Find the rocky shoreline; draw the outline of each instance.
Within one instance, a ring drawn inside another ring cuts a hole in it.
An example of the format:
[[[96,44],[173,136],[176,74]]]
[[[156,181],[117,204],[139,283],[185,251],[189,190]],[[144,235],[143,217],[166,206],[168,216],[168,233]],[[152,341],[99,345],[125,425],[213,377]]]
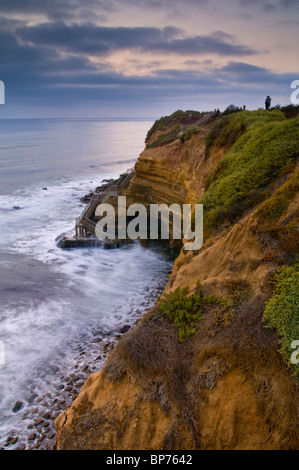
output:
[[[161,284],[155,291],[145,293],[144,301],[140,308],[133,311],[127,323],[121,326],[116,331],[104,332],[95,329],[92,336],[85,339],[77,348],[77,354],[74,358],[72,366],[63,371],[56,367],[57,382],[50,392],[40,393],[35,385],[32,386],[31,395],[26,403],[19,401],[15,403],[12,412],[20,415],[21,427],[14,426],[8,431],[0,446],[0,450],[51,450],[55,442],[56,433],[54,426],[55,419],[70,406],[79,393],[82,387],[91,373],[100,371],[103,366],[108,354],[112,351],[122,336],[129,331],[155,302],[157,297],[161,294],[165,286]]]
[[[31,390],[31,394],[26,403],[17,400],[11,412],[21,415],[20,420],[23,424],[20,429],[12,427],[6,434],[0,445],[0,450],[51,450],[55,442],[56,433],[54,425],[54,421],[60,414],[71,406],[90,374],[101,370],[109,354],[119,341],[156,301],[157,297],[163,292],[165,285],[161,283],[159,287],[151,292],[145,292],[144,301],[138,310],[133,311],[127,323],[112,331],[106,332],[95,330],[92,337],[85,338],[77,348],[78,352],[73,361],[73,365],[63,372],[58,368],[54,371],[57,375],[57,382],[52,392],[39,393],[34,384]],[[63,248],[72,248],[97,246],[106,249],[120,248],[124,243],[116,243],[112,240],[103,242],[91,235],[87,238],[78,239],[71,233],[63,233],[55,240],[58,247]],[[124,174],[118,179],[103,180],[101,185],[81,198],[81,202],[88,204],[93,197],[110,190],[111,187],[115,187]]]
[[[51,450],[55,442],[56,434],[54,422],[61,413],[70,407],[79,394],[82,387],[90,375],[101,370],[109,354],[116,345],[122,336],[130,330],[132,326],[136,324],[149,308],[153,306],[165,287],[161,280],[161,285],[152,291],[146,290],[143,301],[139,308],[134,310],[125,323],[115,330],[106,332],[95,329],[91,336],[83,338],[81,343],[77,345],[77,353],[73,359],[73,364],[64,371],[58,367],[53,371],[58,379],[53,387],[50,383],[51,391],[42,392],[33,384],[28,399],[23,401],[17,401],[12,408],[12,413],[20,415],[20,422],[22,426],[12,426],[0,442],[0,450]],[[87,238],[75,238],[71,232],[61,234],[55,241],[59,248],[72,248],[97,246],[107,249],[120,248],[124,243],[116,243],[111,240],[103,242],[91,235]],[[116,186],[127,175],[125,174],[118,179],[103,180],[101,185],[81,198],[81,202],[88,204],[95,195],[103,194]]]

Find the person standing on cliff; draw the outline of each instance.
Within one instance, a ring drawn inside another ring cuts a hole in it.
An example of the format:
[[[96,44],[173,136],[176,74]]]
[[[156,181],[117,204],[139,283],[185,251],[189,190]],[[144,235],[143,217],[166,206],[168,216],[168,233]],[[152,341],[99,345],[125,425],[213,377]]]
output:
[[[266,97],[265,104],[265,109],[268,110],[270,109],[271,103],[271,97],[269,95]]]

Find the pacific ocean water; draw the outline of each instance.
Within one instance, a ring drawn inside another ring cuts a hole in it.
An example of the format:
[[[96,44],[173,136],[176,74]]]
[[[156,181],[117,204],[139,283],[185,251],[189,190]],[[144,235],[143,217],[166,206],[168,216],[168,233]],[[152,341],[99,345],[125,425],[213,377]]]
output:
[[[53,426],[44,422],[45,430],[35,431],[33,418],[43,407],[55,418],[50,406],[62,397],[60,408],[56,406],[56,415],[69,405],[73,399],[64,390],[64,379],[85,367],[88,373],[101,369],[106,355],[99,355],[100,342],[105,342],[127,325],[132,325],[153,302],[167,280],[171,261],[159,251],[144,248],[136,243],[118,249],[82,248],[63,250],[56,246],[56,237],[74,227],[75,220],[85,207],[80,198],[100,185],[103,180],[113,178],[133,167],[144,146],[144,139],[154,120],[149,119],[30,119],[26,120],[0,120],[0,351],[4,351],[0,359],[0,446],[7,448],[50,448],[52,434],[45,432]]]

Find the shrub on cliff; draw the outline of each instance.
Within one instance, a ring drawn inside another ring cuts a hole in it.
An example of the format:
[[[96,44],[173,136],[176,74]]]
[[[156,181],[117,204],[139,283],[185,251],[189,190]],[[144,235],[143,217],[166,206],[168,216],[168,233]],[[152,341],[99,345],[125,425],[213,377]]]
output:
[[[299,105],[295,105],[292,104],[282,107],[279,105],[278,105],[274,108],[271,109],[277,109],[281,110],[287,119],[291,119],[297,117],[299,114]]]
[[[275,192],[272,197],[271,197],[262,203],[257,212],[257,217],[261,220],[266,221],[270,221],[275,220],[282,216],[288,207],[289,203],[295,196],[299,190],[299,172],[297,171],[288,181],[279,188]]]
[[[279,269],[274,276],[273,282],[274,284],[274,290],[273,295],[267,303],[262,319],[266,322],[268,327],[276,329],[280,339],[280,351],[286,364],[293,369],[295,375],[299,380],[299,364],[296,365],[291,363],[291,357],[294,351],[291,347],[293,341],[299,340],[299,261],[292,266],[284,266]]]
[[[215,121],[215,124],[206,137],[206,156],[210,153],[212,147],[223,148],[228,151],[247,130],[251,130],[260,127],[269,122],[284,120],[284,116],[282,112],[278,110],[274,110],[270,113],[265,111],[241,111],[236,114],[223,115]]]
[[[180,136],[180,141],[183,143],[187,142],[195,133],[198,133],[198,127],[194,126],[191,126],[185,130]]]
[[[213,127],[207,135],[206,140],[206,148],[205,153],[207,158],[210,153],[213,146],[222,147],[228,151],[241,135],[245,132],[246,128],[245,123],[240,120],[238,123],[233,122],[233,126],[229,125],[233,119],[233,115],[226,115],[217,119]]]
[[[204,310],[207,305],[212,305],[223,306],[223,312],[230,310],[239,303],[233,295],[226,299],[219,298],[211,295],[207,297],[202,295],[200,281],[197,281],[194,295],[188,295],[188,288],[178,288],[174,291],[163,295],[158,304],[158,312],[166,317],[175,324],[179,331],[178,336],[180,344],[191,338],[196,332],[197,326]]]
[[[215,169],[210,175],[207,189],[200,203],[204,204],[204,219],[206,228],[213,228],[225,220],[233,221],[236,216],[240,216],[244,210],[253,207],[265,198],[265,190],[269,184],[282,174],[283,170],[292,162],[297,161],[299,153],[299,119],[286,120],[280,111],[274,111],[270,113],[261,112],[245,112],[239,113],[228,123],[223,135],[243,123],[247,128],[233,146],[220,161]]]
[[[168,319],[174,322],[175,326],[177,326],[179,330],[179,341],[182,343],[194,335],[196,330],[195,328],[196,324],[200,321],[202,312],[201,307],[202,298],[200,285],[198,282],[195,294],[187,297],[188,292],[188,288],[179,288],[174,291],[164,295],[160,301],[159,305],[159,309],[161,313],[166,315]]]
[[[202,115],[199,111],[188,110],[186,111],[178,110],[168,116],[164,116],[157,120],[155,122],[151,128],[148,132],[145,141],[146,144],[155,132],[160,131],[165,131],[170,127],[179,124],[186,124],[194,122]]]
[[[170,132],[164,134],[164,133],[159,135],[157,139],[150,145],[150,148],[154,148],[158,146],[165,145],[172,143],[177,137],[180,129],[180,126],[178,125],[174,127],[173,127]]]

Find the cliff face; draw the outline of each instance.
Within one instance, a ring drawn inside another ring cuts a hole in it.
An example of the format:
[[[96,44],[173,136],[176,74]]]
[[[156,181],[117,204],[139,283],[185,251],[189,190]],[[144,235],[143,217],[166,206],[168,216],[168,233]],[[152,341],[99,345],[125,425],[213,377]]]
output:
[[[205,228],[204,246],[197,252],[181,252],[177,258],[165,289],[165,295],[182,288],[192,296],[196,292],[197,280],[201,283],[201,319],[187,341],[178,341],[178,326],[160,311],[158,304],[128,333],[123,337],[113,351],[101,372],[91,375],[71,407],[56,420],[57,449],[292,449],[298,448],[298,384],[279,352],[279,340],[276,331],[265,327],[263,318],[266,302],[273,295],[269,279],[279,266],[292,265],[298,246],[298,171],[299,137],[298,127],[291,139],[295,146],[287,145],[288,153],[277,171],[278,156],[268,178],[259,183],[253,178],[252,187],[263,188],[263,203],[256,196],[247,203],[248,192],[235,203],[229,200],[230,208],[233,218],[226,217]],[[211,119],[196,129],[188,140],[177,139],[165,145],[149,147],[161,134],[161,129],[150,137],[147,147],[137,161],[133,178],[124,193],[127,197],[127,203],[197,203],[204,195],[215,194],[238,145],[238,156],[254,137],[256,123],[250,128],[251,113],[240,113],[240,118],[222,118],[222,122]],[[273,117],[276,133],[285,124],[284,115]],[[256,119],[270,119],[263,111]],[[283,197],[284,205],[275,202]],[[171,125],[165,134],[171,133]]]
[[[159,204],[164,203],[168,205],[174,204],[195,203],[204,192],[204,181],[209,170],[208,165],[204,163],[205,139],[207,128],[202,127],[198,134],[183,145],[181,143],[179,139],[167,145],[153,148],[146,148],[139,157],[135,165],[135,171],[128,188],[124,190],[121,194],[127,197],[127,206],[136,203],[143,204],[148,210],[149,204]],[[117,207],[117,201],[113,196],[105,200]]]

